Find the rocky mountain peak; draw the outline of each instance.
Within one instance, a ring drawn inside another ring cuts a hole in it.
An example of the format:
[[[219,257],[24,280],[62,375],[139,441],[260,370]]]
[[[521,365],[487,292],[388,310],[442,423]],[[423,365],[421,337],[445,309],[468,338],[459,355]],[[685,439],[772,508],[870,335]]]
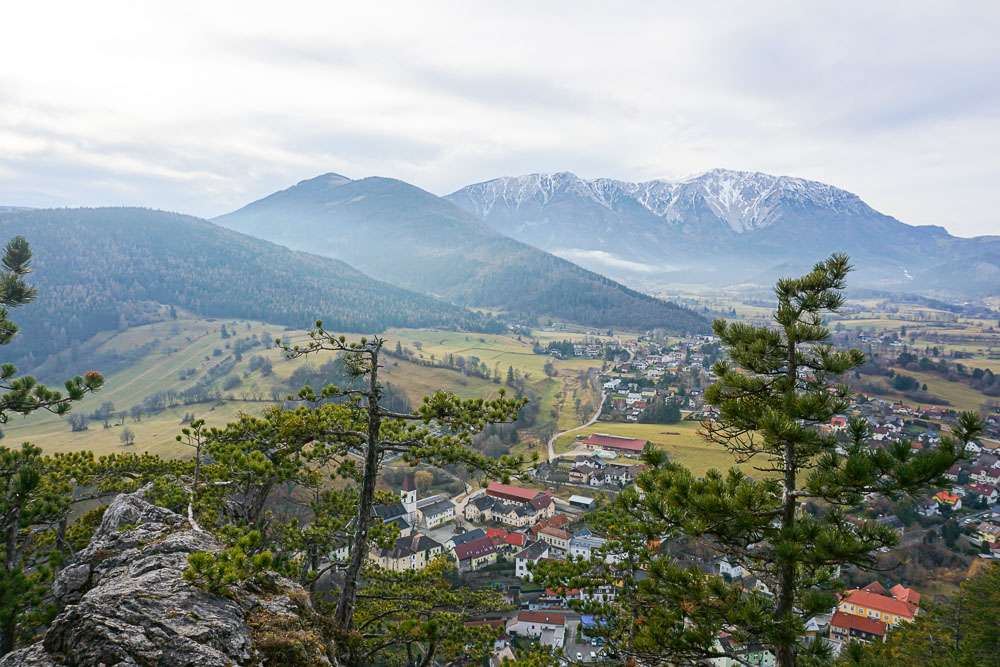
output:
[[[685,179],[673,180],[660,179],[642,182],[629,182],[607,178],[583,179],[570,172],[542,173],[500,178],[468,186],[447,197],[487,221],[502,209],[520,211],[542,209],[555,202],[569,205],[575,197],[613,211],[627,202],[635,203],[667,223],[684,223],[694,217],[699,208],[705,207],[737,234],[769,226],[789,207],[819,207],[833,212],[874,213],[856,195],[823,183],[799,178],[717,168]]]

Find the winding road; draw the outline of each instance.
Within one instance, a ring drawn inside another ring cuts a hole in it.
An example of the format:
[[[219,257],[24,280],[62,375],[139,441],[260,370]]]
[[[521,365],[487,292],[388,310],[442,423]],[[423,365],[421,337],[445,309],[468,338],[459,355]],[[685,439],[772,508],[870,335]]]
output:
[[[582,425],[557,433],[550,438],[548,442],[548,461],[551,463],[557,456],[554,451],[554,443],[560,436],[580,430],[590,426],[596,422],[600,416],[603,405],[606,398],[606,391],[602,389],[600,401],[598,408],[592,418]]]

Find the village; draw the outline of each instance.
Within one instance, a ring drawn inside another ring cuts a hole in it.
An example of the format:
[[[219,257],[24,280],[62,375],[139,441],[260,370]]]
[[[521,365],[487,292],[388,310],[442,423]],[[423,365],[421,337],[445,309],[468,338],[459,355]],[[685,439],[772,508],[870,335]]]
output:
[[[489,625],[501,632],[491,663],[497,665],[534,643],[560,650],[569,663],[600,662],[605,656],[596,619],[574,609],[584,600],[614,600],[614,585],[591,590],[551,590],[532,581],[532,571],[539,562],[597,558],[614,565],[617,557],[607,546],[607,540],[589,525],[588,513],[634,483],[646,466],[639,461],[643,450],[663,444],[612,433],[594,432],[576,435],[567,450],[536,464],[525,487],[495,482],[453,497],[441,493],[420,497],[411,475],[404,477],[397,504],[377,507],[378,518],[397,527],[400,535],[393,549],[373,549],[369,557],[378,567],[396,571],[424,568],[435,556],[450,558],[466,586],[499,586],[510,608],[485,618],[469,619],[468,625]],[[715,379],[710,367],[724,352],[712,336],[701,336],[662,347],[639,339],[553,345],[545,354],[605,359],[599,378],[602,400],[594,425],[711,420],[716,412],[701,399],[704,388]],[[943,547],[968,560],[1000,558],[1000,455],[993,453],[1000,430],[1000,414],[986,417],[988,438],[969,443],[966,459],[947,473],[948,484],[918,501],[895,502],[871,496],[847,520],[859,526],[870,520],[897,530],[902,548]],[[806,637],[821,637],[838,653],[850,642],[882,641],[900,624],[912,622],[920,612],[922,594],[904,571],[889,571],[880,578],[855,579],[830,610],[809,620]],[[913,405],[855,392],[849,409],[818,429],[841,439],[854,416],[870,423],[871,447],[889,447],[901,440],[915,449],[934,447],[958,416],[957,410],[935,405]],[[679,562],[769,595],[765,584],[709,546],[682,536],[663,536],[662,548]],[[717,640],[727,650],[753,664],[774,665],[774,656],[763,645],[736,646],[724,632]],[[739,664],[730,658],[718,658],[712,663],[721,667]]]
[[[424,568],[433,558],[443,556],[452,560],[462,580],[469,586],[500,586],[511,609],[486,618],[469,620],[468,625],[490,625],[503,632],[495,645],[493,664],[499,665],[505,659],[516,659],[517,650],[534,642],[558,650],[578,662],[599,662],[604,648],[599,633],[587,634],[597,620],[573,610],[573,601],[614,599],[616,591],[612,585],[590,590],[551,590],[532,583],[532,571],[540,561],[599,558],[612,565],[618,557],[607,548],[607,540],[586,527],[586,513],[594,504],[594,498],[575,494],[564,501],[549,491],[491,482],[486,487],[454,500],[437,495],[420,498],[411,476],[407,476],[399,492],[399,503],[378,507],[377,514],[384,522],[395,524],[400,534],[393,549],[372,548],[370,559],[380,568],[399,571]],[[823,636],[839,650],[850,641],[882,641],[893,628],[913,620],[919,611],[921,592],[897,583],[890,587],[875,579],[862,587],[846,591],[835,608],[810,620],[807,636]],[[705,574],[721,576],[768,595],[767,586],[721,554],[713,554],[682,539],[667,545],[669,552],[686,565],[700,568]],[[773,656],[762,646],[725,647],[761,665],[773,664]],[[629,485],[642,467],[636,465],[614,484]],[[714,664],[725,667],[738,663],[718,658]],[[595,456],[585,464],[598,464],[603,460]],[[731,643],[731,638],[722,636],[718,641]]]

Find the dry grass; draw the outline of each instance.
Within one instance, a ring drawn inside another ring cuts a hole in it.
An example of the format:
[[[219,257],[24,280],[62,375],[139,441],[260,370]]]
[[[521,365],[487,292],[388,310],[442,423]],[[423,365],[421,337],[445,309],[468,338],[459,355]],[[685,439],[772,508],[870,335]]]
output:
[[[701,428],[698,421],[683,421],[676,424],[667,425],[599,422],[587,428],[559,438],[555,447],[557,452],[569,451],[574,448],[577,441],[587,438],[591,433],[600,433],[648,440],[654,445],[667,452],[671,459],[687,467],[695,476],[701,476],[710,469],[727,470],[735,465],[734,457],[720,445],[708,442],[696,432]],[[758,478],[764,476],[749,465],[737,466],[751,476]]]

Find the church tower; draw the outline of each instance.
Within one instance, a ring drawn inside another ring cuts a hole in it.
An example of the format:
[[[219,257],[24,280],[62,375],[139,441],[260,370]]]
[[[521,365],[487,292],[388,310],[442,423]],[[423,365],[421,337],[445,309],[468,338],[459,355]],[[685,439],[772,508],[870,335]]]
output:
[[[412,475],[406,474],[403,479],[402,486],[400,493],[401,502],[407,514],[407,520],[411,526],[415,524],[417,517],[417,492]]]

